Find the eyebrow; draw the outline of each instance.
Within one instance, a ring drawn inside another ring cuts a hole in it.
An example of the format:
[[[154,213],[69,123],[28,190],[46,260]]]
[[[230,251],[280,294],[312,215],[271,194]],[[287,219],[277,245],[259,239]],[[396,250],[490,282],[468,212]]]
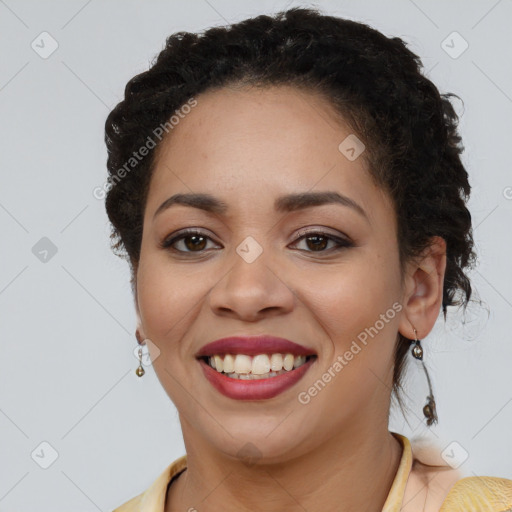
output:
[[[337,192],[329,191],[323,192],[307,192],[284,195],[276,199],[274,205],[274,209],[278,212],[291,212],[315,206],[319,206],[329,204],[338,204],[352,209],[369,221],[368,216],[363,208],[351,198]],[[172,196],[165,200],[158,208],[154,214],[153,219],[158,215],[169,208],[174,205],[182,205],[197,208],[214,214],[221,215],[225,214],[228,210],[228,205],[223,201],[209,194],[199,193],[180,193]]]

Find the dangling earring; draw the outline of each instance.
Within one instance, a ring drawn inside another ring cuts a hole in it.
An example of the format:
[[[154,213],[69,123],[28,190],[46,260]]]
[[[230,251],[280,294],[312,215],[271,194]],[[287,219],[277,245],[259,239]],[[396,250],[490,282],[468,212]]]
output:
[[[142,377],[145,373],[145,371],[143,367],[142,366],[142,349],[143,348],[139,347],[138,352],[139,362],[139,366],[136,370],[135,372],[138,377]]]
[[[413,357],[421,361],[427,379],[429,390],[429,394],[427,397],[427,403],[423,408],[423,412],[427,420],[427,425],[429,426],[438,422],[435,403],[433,395],[431,383],[429,375],[427,369],[423,360],[423,349],[417,337],[417,331],[413,327],[415,335],[415,340],[411,340],[411,344],[414,344],[411,351]]]
[[[138,351],[139,362],[139,366],[135,371],[135,372],[138,377],[142,377],[145,373],[145,371],[143,367],[142,366],[142,348],[143,347],[139,346]],[[136,338],[139,344],[142,344],[138,330],[136,332]]]

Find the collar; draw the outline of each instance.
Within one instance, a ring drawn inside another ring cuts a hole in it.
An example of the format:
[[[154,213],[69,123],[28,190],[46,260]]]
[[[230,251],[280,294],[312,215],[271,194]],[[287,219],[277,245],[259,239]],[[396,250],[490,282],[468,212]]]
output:
[[[401,509],[406,486],[412,467],[413,457],[411,444],[408,438],[400,434],[393,432],[390,433],[401,443],[403,448],[402,455],[397,472],[394,479],[386,500],[383,507],[382,512],[399,512]]]

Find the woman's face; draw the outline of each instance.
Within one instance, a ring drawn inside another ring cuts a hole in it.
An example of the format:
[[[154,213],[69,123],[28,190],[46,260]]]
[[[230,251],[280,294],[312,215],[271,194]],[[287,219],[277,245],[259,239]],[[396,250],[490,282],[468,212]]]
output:
[[[144,219],[140,260],[136,276],[140,334],[147,339],[157,376],[179,411],[186,443],[235,456],[250,447],[257,456],[278,462],[308,452],[327,439],[365,431],[378,425],[387,429],[395,341],[399,327],[402,297],[395,216],[389,197],[373,183],[358,152],[364,148],[351,135],[350,129],[333,118],[330,105],[321,97],[286,86],[261,89],[222,89],[197,96],[197,105],[174,126],[160,154],[150,185]],[[277,336],[305,346],[316,355],[301,378],[290,387],[270,398],[249,399],[228,397],[211,384],[195,354],[207,343],[229,336],[253,336],[262,334]],[[178,202],[159,211],[161,204],[175,194],[206,194],[225,205],[225,211],[210,211]],[[285,196],[328,192],[349,200],[286,208]],[[188,227],[201,233],[177,240],[165,249],[161,244]]]

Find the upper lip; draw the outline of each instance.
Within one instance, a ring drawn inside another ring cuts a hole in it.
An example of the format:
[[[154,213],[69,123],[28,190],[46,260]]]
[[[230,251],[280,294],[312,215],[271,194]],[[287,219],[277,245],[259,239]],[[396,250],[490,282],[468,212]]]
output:
[[[316,355],[316,352],[310,348],[280,337],[268,335],[260,335],[258,336],[237,336],[222,338],[209,343],[205,345],[196,353],[195,357],[197,358],[219,354],[244,354],[252,356],[260,354],[283,353],[283,354],[290,353],[296,355]]]

